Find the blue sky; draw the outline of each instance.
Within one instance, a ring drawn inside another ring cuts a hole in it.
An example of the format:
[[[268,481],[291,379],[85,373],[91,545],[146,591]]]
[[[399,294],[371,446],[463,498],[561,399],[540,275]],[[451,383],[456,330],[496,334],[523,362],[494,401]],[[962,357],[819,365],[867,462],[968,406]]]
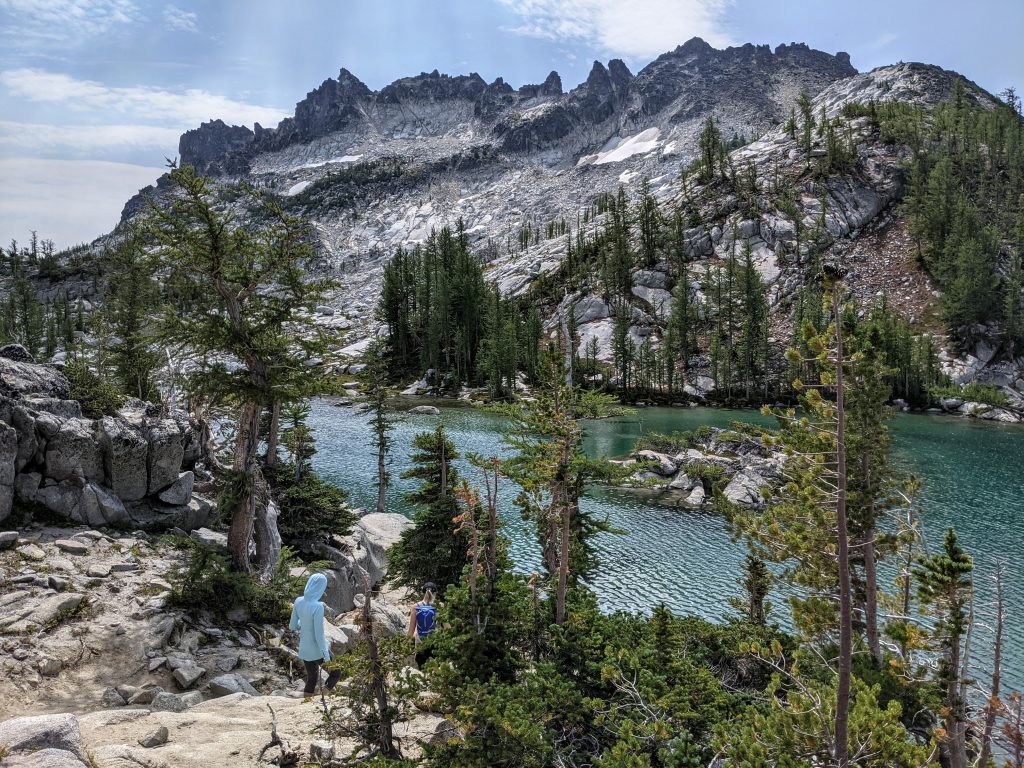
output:
[[[955,69],[996,94],[1011,84],[1024,91],[1024,58],[1020,46],[1024,25],[1024,3],[1019,0],[890,0],[769,2],[764,0],[229,0],[0,0],[0,238],[26,239],[31,228],[62,246],[90,239],[112,228],[127,197],[162,173],[163,158],[175,156],[178,134],[206,119],[220,118],[233,123],[273,125],[313,88],[345,66],[374,89],[403,76],[436,69],[453,74],[475,71],[489,81],[500,76],[515,86],[540,81],[555,68],[567,90],[585,79],[594,59],[623,58],[634,72],[658,55],[697,34],[715,46],[801,41],[830,52],[846,50],[860,71],[901,60],[923,61]]]

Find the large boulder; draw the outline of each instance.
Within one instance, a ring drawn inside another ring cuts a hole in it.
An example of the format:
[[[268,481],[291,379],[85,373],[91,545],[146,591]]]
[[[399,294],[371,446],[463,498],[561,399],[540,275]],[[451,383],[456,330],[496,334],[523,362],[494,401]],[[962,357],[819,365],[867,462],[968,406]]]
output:
[[[16,472],[15,464],[18,452],[18,433],[13,427],[0,421],[0,485],[13,486]]]
[[[0,723],[0,747],[12,753],[35,753],[52,750],[66,752],[83,762],[88,762],[89,758],[84,746],[78,722],[73,714],[55,714],[38,716],[16,718]],[[6,758],[3,764],[7,765],[10,758]]]
[[[745,506],[757,506],[762,503],[761,488],[769,485],[758,473],[748,470],[737,472],[724,489],[723,494],[730,502]]]
[[[0,606],[0,634],[18,634],[47,627],[80,606],[86,597],[81,593],[57,593],[49,590],[40,596],[24,591],[10,593],[4,597],[4,601]]]
[[[324,632],[325,640],[330,648],[332,656],[337,656],[345,654],[352,649],[358,640],[360,630],[358,626],[350,624],[336,625],[329,622],[324,622]]]
[[[18,447],[15,465],[16,471],[20,472],[28,462],[34,459],[39,445],[35,428],[35,417],[31,411],[23,405],[14,404],[10,407],[9,416],[6,420],[17,431]]]
[[[194,495],[186,505],[167,505],[149,498],[125,504],[132,525],[143,529],[164,530],[176,527],[188,531],[207,526],[214,516],[213,505],[205,499]]]
[[[413,522],[405,516],[397,513],[370,513],[359,518],[356,525],[363,535],[364,541],[371,546],[385,551],[398,542],[403,532],[413,527]]]
[[[147,459],[148,477],[148,494],[154,494],[160,492],[178,479],[184,456],[184,436],[178,422],[172,419],[161,419],[153,422],[147,429],[148,453]]]
[[[98,433],[106,477],[114,493],[123,501],[133,501],[143,498],[148,490],[148,469],[147,462],[149,446],[145,438],[138,429],[133,429],[124,419],[107,416],[99,421]]]
[[[211,695],[216,697],[228,695],[236,693],[243,693],[251,695],[258,695],[258,691],[243,677],[237,673],[221,674],[209,682],[209,691]]]
[[[400,609],[380,599],[374,599],[371,604],[371,617],[373,622],[375,635],[382,637],[390,637],[400,635],[407,630],[409,618],[407,614]]]
[[[574,310],[575,318],[578,325],[610,317],[612,313],[612,309],[600,296],[594,295],[588,295],[579,300],[575,305]]]
[[[36,395],[65,400],[69,397],[70,385],[67,378],[55,367],[10,359],[6,357],[0,357],[0,391],[7,389],[20,395]]]
[[[80,480],[66,480],[58,483],[50,482],[39,487],[34,496],[35,501],[61,517],[81,521],[82,516],[79,510],[81,505],[84,485],[82,485]]]
[[[397,541],[403,530],[412,526],[412,521],[397,513],[373,513],[360,518],[351,535],[344,537],[333,537],[331,544],[313,544],[313,553],[319,557],[330,561],[331,565],[325,572],[328,579],[328,587],[323,601],[336,612],[342,613],[354,609],[356,596],[364,593],[363,572],[368,576],[371,588],[377,585],[383,577],[386,569],[386,550]]]
[[[18,435],[16,429],[0,421],[0,521],[4,520],[11,512],[15,492],[14,487],[16,471],[15,467],[18,451]]]
[[[642,450],[635,453],[635,457],[639,460],[650,464],[651,471],[663,477],[668,477],[674,475],[678,468],[678,464],[670,457],[664,454],[649,450]]]
[[[58,481],[74,478],[82,478],[86,480],[102,482],[104,476],[103,463],[91,420],[81,418],[64,421],[55,435],[47,441],[45,457],[46,475]]]
[[[95,527],[106,526],[127,526],[131,521],[130,517],[124,504],[114,493],[100,485],[93,483],[88,483],[82,490],[81,498],[76,515],[71,518]]]
[[[159,501],[172,505],[184,505],[188,503],[191,498],[192,491],[194,483],[194,472],[188,471],[180,474],[177,480],[158,494]]]
[[[89,768],[89,766],[68,750],[49,748],[26,753],[16,753],[4,759],[2,764],[4,768]]]

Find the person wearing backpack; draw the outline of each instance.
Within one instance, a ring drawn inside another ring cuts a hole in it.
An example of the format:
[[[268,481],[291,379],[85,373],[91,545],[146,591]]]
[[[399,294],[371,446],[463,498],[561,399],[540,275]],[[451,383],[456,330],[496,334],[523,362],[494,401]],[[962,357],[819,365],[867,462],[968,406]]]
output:
[[[413,606],[410,612],[410,617],[407,635],[414,640],[417,650],[415,656],[417,666],[421,668],[431,656],[431,650],[429,644],[425,644],[436,628],[437,618],[437,610],[435,604],[437,586],[432,582],[427,582],[424,586],[423,598]]]

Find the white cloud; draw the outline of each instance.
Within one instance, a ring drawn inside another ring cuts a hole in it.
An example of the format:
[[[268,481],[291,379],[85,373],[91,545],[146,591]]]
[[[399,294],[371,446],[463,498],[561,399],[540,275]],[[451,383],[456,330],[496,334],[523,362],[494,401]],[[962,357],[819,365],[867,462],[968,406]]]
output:
[[[0,11],[8,19],[2,26],[5,38],[22,45],[41,40],[57,41],[102,35],[115,27],[128,25],[140,20],[139,9],[132,0],[0,0]]]
[[[729,0],[497,0],[523,18],[524,24],[509,31],[523,35],[559,41],[576,40],[596,45],[612,53],[635,59],[648,58],[670,50],[694,36],[698,36],[714,46],[728,45],[730,41],[721,21],[722,14]]]
[[[122,163],[87,160],[50,160],[19,158],[0,159],[0,177],[5,181],[0,187],[0,235],[5,242],[13,236],[23,241],[31,230],[37,230],[40,237],[53,239],[59,248],[90,240],[111,230],[118,221],[124,203],[140,189],[154,182],[165,169]]]
[[[84,153],[113,150],[136,149],[158,149],[167,154],[175,154],[180,131],[174,128],[165,128],[157,126],[122,124],[106,125],[59,125],[28,123],[0,120],[0,147],[11,147],[23,150],[40,151],[63,149]]]
[[[168,27],[176,30],[194,33],[198,33],[198,17],[197,13],[185,11],[173,5],[166,5],[163,11],[163,18]]]
[[[870,47],[877,50],[888,46],[899,38],[898,34],[891,32],[884,32],[879,35],[870,43]]]
[[[26,68],[0,72],[0,82],[11,95],[32,101],[59,104],[77,112],[92,112],[106,116],[112,113],[131,116],[141,122],[152,121],[184,128],[195,127],[200,122],[219,118],[231,124],[250,124],[257,121],[267,127],[274,125],[287,114],[278,108],[250,104],[198,89],[171,91],[150,86],[111,87],[95,81],[81,80],[65,74],[36,69]]]

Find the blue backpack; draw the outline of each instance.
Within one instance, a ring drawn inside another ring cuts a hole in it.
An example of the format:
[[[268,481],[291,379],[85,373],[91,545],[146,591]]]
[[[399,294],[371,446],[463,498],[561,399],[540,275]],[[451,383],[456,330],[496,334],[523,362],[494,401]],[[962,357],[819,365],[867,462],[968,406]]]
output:
[[[416,623],[417,633],[421,639],[430,635],[435,630],[437,610],[434,605],[421,604],[416,604]]]

